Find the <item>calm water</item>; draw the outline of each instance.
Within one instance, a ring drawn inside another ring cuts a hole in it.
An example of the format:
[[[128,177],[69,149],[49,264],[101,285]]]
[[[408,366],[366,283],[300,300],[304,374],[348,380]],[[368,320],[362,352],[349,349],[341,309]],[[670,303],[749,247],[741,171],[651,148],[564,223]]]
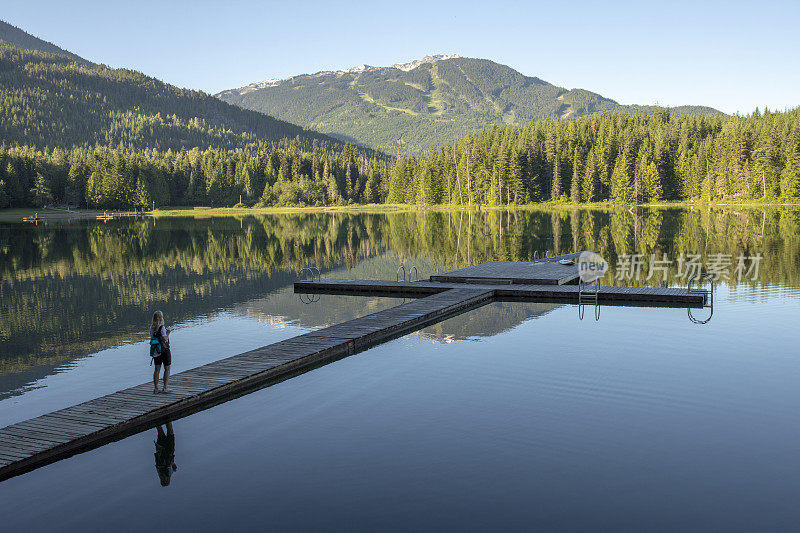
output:
[[[580,321],[577,306],[540,303],[495,303],[227,403],[173,422],[178,469],[163,488],[154,463],[156,428],[0,483],[0,514],[10,530],[140,530],[148,528],[319,530],[596,530],[789,531],[800,521],[800,366],[794,333],[800,312],[800,212],[794,210],[664,211],[637,212],[344,215],[283,216],[231,219],[0,226],[0,426],[146,381],[150,370],[144,342],[150,312],[161,307],[174,328],[174,372],[397,304],[403,300],[329,296],[305,306],[290,289],[300,267],[318,264],[326,276],[393,279],[398,263],[415,264],[424,274],[492,259],[531,259],[535,251],[557,253],[596,248],[613,265],[606,281],[619,284],[684,285],[677,258],[697,254],[706,268],[729,260],[729,271],[721,271],[713,318],[705,325],[691,323],[685,309],[604,307],[597,322],[589,309]],[[664,254],[675,262],[646,282],[645,278]],[[642,262],[643,276],[636,276],[630,259]],[[736,272],[739,255],[749,271]]]

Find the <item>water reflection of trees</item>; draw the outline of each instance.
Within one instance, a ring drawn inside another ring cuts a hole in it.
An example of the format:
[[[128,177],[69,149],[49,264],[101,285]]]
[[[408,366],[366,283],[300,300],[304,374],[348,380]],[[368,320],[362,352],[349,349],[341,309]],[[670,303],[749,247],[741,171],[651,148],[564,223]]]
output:
[[[535,252],[565,253],[580,249],[596,249],[611,263],[611,281],[621,254],[641,254],[645,273],[652,254],[676,259],[680,253],[763,255],[758,280],[741,283],[780,283],[797,287],[800,256],[800,212],[795,209],[741,209],[669,209],[541,211],[420,211],[386,214],[322,213],[194,220],[179,219],[74,223],[43,226],[0,224],[0,372],[6,373],[54,361],[123,341],[142,329],[142,318],[156,306],[179,320],[207,314],[213,310],[249,300],[289,284],[301,267],[312,263],[327,271],[341,266],[351,270],[368,259],[385,258],[384,262],[417,261],[424,257],[432,269],[450,269],[489,260],[532,260]],[[667,283],[684,283],[672,267]],[[648,284],[644,277],[625,284]],[[394,264],[381,266],[381,270],[393,270]]]
[[[613,262],[620,254],[700,253],[765,254],[764,266],[771,262],[779,266],[765,273],[762,281],[790,282],[796,274],[796,263],[770,260],[797,257],[800,211],[787,209],[737,209],[721,210],[702,209],[529,212],[525,211],[441,212],[424,211],[388,214],[289,214],[272,216],[197,220],[119,221],[107,224],[89,223],[43,227],[11,225],[0,226],[0,278],[5,284],[51,277],[60,278],[77,275],[112,280],[134,272],[156,276],[170,269],[199,274],[233,272],[244,267],[271,272],[275,270],[295,271],[310,263],[327,269],[335,263],[350,266],[389,249],[401,257],[423,254],[432,257],[444,267],[461,266],[495,259],[530,260],[535,252],[563,253],[585,248],[596,249]]]

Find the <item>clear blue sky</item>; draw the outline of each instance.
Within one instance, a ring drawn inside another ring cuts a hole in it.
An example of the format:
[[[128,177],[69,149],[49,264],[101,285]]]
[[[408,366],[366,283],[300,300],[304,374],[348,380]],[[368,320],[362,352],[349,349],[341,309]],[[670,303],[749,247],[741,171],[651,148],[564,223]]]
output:
[[[90,60],[135,69],[180,86],[214,92],[262,80],[325,70],[336,70],[360,64],[387,65],[439,52],[491,59],[563,87],[589,89],[623,103],[674,105],[704,103],[729,113],[750,113],[756,106],[780,109],[800,106],[800,1],[759,1],[579,2],[430,1],[359,2],[286,0],[282,2],[260,1],[96,1],[4,0],[0,18]]]

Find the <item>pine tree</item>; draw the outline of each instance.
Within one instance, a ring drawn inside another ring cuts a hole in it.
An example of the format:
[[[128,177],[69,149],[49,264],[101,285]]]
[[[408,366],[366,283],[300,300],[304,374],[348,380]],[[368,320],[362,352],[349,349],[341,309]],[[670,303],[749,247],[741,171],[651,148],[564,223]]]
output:
[[[10,206],[10,196],[7,194],[5,182],[0,178],[0,208],[5,208]]]
[[[656,166],[655,162],[650,162],[643,170],[643,174],[642,179],[644,187],[644,195],[646,200],[650,202],[661,200],[663,197],[663,190],[657,166]]]
[[[574,150],[573,159],[573,172],[571,184],[571,189],[570,193],[571,201],[578,204],[581,200],[580,193],[580,184],[579,161],[578,157],[579,155],[577,145]]]
[[[269,206],[275,205],[276,199],[273,189],[273,185],[272,187],[268,182],[263,189],[261,197],[259,201],[260,205]]]
[[[527,158],[526,165],[529,178],[527,186],[529,199],[533,201],[539,201],[543,199],[543,187],[542,182],[543,180],[538,163],[538,160],[533,151],[530,151]]]
[[[675,174],[677,181],[676,187],[678,191],[677,196],[680,198],[691,198],[696,196],[696,188],[693,176],[690,156],[686,152],[681,152],[678,157],[677,166],[675,170]]]
[[[625,203],[634,203],[634,193],[629,161],[630,157],[626,151],[617,159],[611,179],[611,199],[616,202]]]
[[[198,176],[199,172],[196,168],[192,167],[189,176],[188,184],[186,194],[186,200],[191,204],[202,201],[198,197],[198,190],[200,190],[200,187],[198,187]]]
[[[800,127],[795,125],[787,143],[786,160],[786,164],[781,174],[781,197],[788,199],[796,199],[800,198]]]
[[[151,197],[143,180],[140,177],[137,181],[136,193],[136,199],[135,206],[142,209],[146,209],[150,207],[151,203]]]
[[[363,199],[365,203],[380,203],[380,182],[379,175],[374,168],[369,168],[368,177],[365,184],[364,193],[364,197]]]
[[[559,158],[557,155],[553,164],[553,175],[551,193],[551,199],[555,200],[559,200],[561,195],[561,180],[560,163]]]
[[[523,190],[522,184],[523,176],[523,171],[521,157],[515,150],[510,156],[508,172],[510,185],[511,194],[513,197],[513,203],[515,204],[519,203]]]
[[[9,160],[4,171],[7,191],[10,198],[10,205],[15,206],[20,206],[25,205],[25,195],[26,191],[23,186],[22,181],[16,166]]]
[[[406,185],[405,180],[406,166],[403,158],[397,159],[390,176],[389,192],[388,194],[387,203],[392,204],[400,204],[406,202],[405,189]]]
[[[49,204],[53,200],[48,181],[42,174],[37,174],[34,184],[34,187],[30,190],[32,205],[39,208]]]
[[[590,150],[583,179],[582,194],[584,201],[588,202],[592,202],[596,200],[598,181],[596,161],[594,150]]]

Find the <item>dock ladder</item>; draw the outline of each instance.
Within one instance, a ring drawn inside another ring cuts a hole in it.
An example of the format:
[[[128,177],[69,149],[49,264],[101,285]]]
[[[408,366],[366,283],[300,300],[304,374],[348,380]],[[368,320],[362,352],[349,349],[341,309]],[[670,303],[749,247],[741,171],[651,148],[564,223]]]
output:
[[[702,293],[706,295],[703,306],[703,308],[710,308],[709,316],[704,319],[699,319],[693,316],[692,308],[687,308],[687,313],[690,320],[691,321],[696,324],[705,324],[709,322],[713,316],[714,308],[714,299],[715,285],[713,276],[707,273],[699,273],[693,275],[688,282],[687,287],[687,293]],[[695,280],[700,280],[702,279],[707,279],[710,284],[710,290],[701,289],[693,287]]]
[[[579,278],[578,291],[578,309],[579,319],[583,321],[585,306],[588,303],[593,303],[595,320],[599,320],[600,314],[599,298],[600,278],[590,283],[586,283],[582,278]]]

